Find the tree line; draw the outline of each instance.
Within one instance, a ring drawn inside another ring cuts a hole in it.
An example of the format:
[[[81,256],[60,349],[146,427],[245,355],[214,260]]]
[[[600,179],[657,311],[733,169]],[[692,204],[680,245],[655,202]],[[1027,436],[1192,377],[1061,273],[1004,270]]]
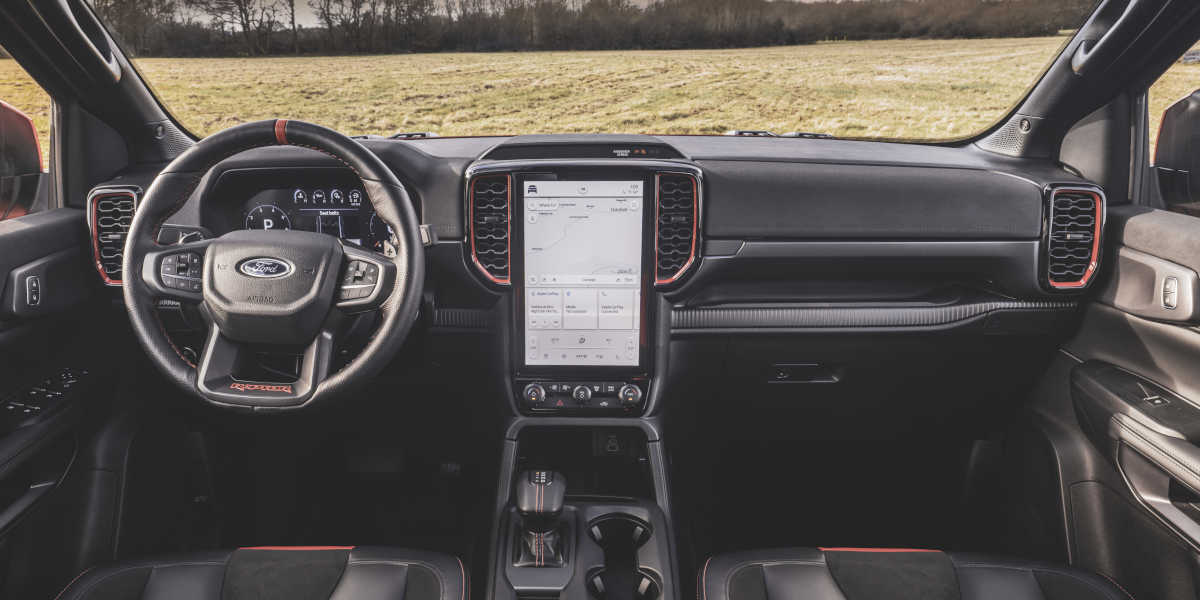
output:
[[[454,51],[649,49],[712,48],[802,44],[825,40],[854,40],[913,37],[931,38],[1012,37],[1052,35],[1063,29],[1077,27],[1093,6],[1093,0],[831,0],[814,1],[774,0],[94,0],[93,6],[129,51],[137,56],[237,56]]]

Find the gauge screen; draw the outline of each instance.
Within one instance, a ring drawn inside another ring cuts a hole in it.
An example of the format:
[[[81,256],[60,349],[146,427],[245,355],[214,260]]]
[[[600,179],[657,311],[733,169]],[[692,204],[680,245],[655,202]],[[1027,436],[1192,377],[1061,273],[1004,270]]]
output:
[[[362,189],[355,187],[315,186],[263,190],[253,196],[243,207],[242,227],[246,229],[267,230],[299,230],[330,234],[356,245],[382,252],[393,238],[392,229],[378,217]]]

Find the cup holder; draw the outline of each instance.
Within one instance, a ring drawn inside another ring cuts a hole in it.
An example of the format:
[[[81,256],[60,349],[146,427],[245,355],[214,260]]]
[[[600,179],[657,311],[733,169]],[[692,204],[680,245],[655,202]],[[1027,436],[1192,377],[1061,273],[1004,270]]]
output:
[[[642,570],[610,569],[606,567],[597,569],[589,573],[587,580],[587,587],[592,597],[601,600],[658,600],[661,593],[661,588],[655,577],[648,572]]]
[[[657,600],[661,594],[661,585],[653,574],[639,565],[637,550],[649,540],[653,534],[651,526],[646,522],[630,515],[617,513],[599,517],[588,523],[588,531],[593,540],[603,549],[605,566],[588,572],[587,587],[592,597],[599,600]]]
[[[610,546],[617,547],[629,544],[635,550],[645,544],[650,538],[652,534],[652,527],[642,520],[632,516],[623,514],[612,514],[596,518],[589,524],[588,531],[595,542],[607,551]]]

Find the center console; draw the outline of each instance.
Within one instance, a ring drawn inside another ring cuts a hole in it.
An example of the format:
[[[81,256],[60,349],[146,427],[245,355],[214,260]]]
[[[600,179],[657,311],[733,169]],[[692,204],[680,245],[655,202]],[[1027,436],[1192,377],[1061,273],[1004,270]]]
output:
[[[600,436],[618,435],[617,452],[588,443],[588,428],[528,429],[518,442],[518,456],[506,488],[511,492],[499,518],[492,593],[493,600],[551,599],[606,600],[674,600],[678,598],[673,541],[666,512],[651,498],[651,472],[643,467],[649,447],[646,438],[627,431],[610,431]]]
[[[497,305],[499,354],[503,356],[503,376],[513,411],[505,435],[489,579],[491,599],[678,600],[665,451],[656,410],[666,362],[668,306],[663,296],[681,283],[696,264],[700,233],[701,172],[685,160],[653,158],[652,148],[612,148],[615,159],[559,158],[482,159],[467,170],[469,262],[502,299]]]

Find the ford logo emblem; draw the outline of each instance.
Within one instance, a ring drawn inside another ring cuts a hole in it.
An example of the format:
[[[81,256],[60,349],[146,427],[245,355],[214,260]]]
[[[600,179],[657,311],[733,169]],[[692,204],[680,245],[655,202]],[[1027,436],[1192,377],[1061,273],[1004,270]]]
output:
[[[248,276],[258,278],[276,278],[288,275],[292,270],[292,266],[285,261],[273,258],[263,257],[247,259],[239,264],[238,268],[240,272]]]

